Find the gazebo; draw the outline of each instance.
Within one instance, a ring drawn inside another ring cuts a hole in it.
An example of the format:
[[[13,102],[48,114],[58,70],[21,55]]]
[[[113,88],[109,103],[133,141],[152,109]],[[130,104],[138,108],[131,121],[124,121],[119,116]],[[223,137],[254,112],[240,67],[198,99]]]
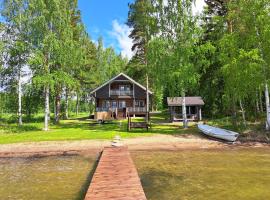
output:
[[[202,119],[202,115],[201,108],[204,104],[204,102],[201,97],[185,97],[186,111],[187,115],[187,119],[193,121],[201,121]],[[181,97],[167,97],[167,102],[170,114],[170,117],[171,121],[181,121],[183,120],[182,111],[182,102],[183,98]]]

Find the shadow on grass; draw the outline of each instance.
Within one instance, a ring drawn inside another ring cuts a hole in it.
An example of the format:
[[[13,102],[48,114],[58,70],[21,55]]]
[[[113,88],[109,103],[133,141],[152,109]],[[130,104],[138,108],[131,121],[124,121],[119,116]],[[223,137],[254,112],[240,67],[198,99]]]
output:
[[[10,133],[19,133],[24,132],[35,131],[39,131],[43,130],[35,125],[29,125],[25,124],[21,126],[15,125],[4,125],[0,126],[1,129],[5,131],[3,132]]]
[[[108,123],[100,124],[92,120],[82,120],[80,121],[71,121],[62,123],[58,125],[56,125],[54,129],[67,129],[71,128],[74,129],[91,130],[108,131],[119,130],[120,128],[120,123],[116,121],[111,123]]]
[[[78,200],[82,200],[84,199],[86,195],[91,182],[97,167],[102,154],[102,152],[101,152],[98,157],[88,175],[87,174],[87,178],[82,187],[80,191],[77,195],[75,199]]]
[[[111,121],[107,123],[101,124],[98,123],[94,120],[92,120],[87,117],[74,118],[67,120],[61,120],[60,124],[56,125],[51,124],[51,130],[62,130],[64,131],[70,129],[76,129],[76,131],[84,130],[96,132],[110,133],[114,132],[118,132],[124,134],[130,134],[134,133],[139,134],[165,134],[177,136],[187,134],[197,134],[198,132],[194,125],[188,129],[183,129],[180,124],[168,123],[167,115],[163,113],[159,114],[155,114],[151,115],[151,128],[147,131],[146,129],[140,128],[133,129],[128,133],[127,119],[123,120],[117,120]],[[42,131],[43,123],[25,123],[21,126],[14,124],[5,124],[0,127],[6,133],[15,133],[35,131]],[[143,121],[145,118],[136,118],[131,121]]]

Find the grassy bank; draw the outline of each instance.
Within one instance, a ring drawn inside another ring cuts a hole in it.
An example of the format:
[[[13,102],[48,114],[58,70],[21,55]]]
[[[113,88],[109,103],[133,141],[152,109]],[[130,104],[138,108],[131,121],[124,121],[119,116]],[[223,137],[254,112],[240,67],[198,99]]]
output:
[[[232,121],[231,117],[221,117],[223,118],[209,119],[204,120],[205,122],[206,123],[210,125],[219,127],[230,130],[233,130],[239,133],[240,133],[239,140],[243,142],[247,141],[247,142],[251,141],[254,142],[265,142],[269,143],[270,141],[270,132],[265,130],[265,118],[263,117],[258,120],[250,120],[246,122],[245,126],[242,121],[238,120],[237,124],[235,127],[232,123]]]
[[[7,116],[1,118],[0,125],[0,144],[16,143],[23,142],[53,141],[70,140],[89,140],[93,139],[110,140],[117,134],[124,138],[128,138],[144,136],[150,136],[154,134],[167,134],[176,136],[186,134],[200,134],[196,127],[196,123],[190,122],[188,129],[184,130],[181,123],[169,123],[167,112],[160,113],[151,115],[151,127],[148,132],[144,129],[134,129],[130,132],[127,131],[127,120],[112,121],[111,123],[99,124],[94,121],[88,119],[88,114],[84,113],[77,117],[71,115],[71,119],[67,120],[61,120],[60,125],[54,125],[52,122],[50,126],[50,131],[47,132],[43,131],[43,115],[38,115],[30,119],[25,118],[23,126],[17,126],[16,119],[12,116]],[[227,129],[236,131],[240,133],[239,139],[242,141],[248,141],[269,142],[269,133],[265,131],[262,122],[248,122],[246,129],[240,126],[237,130],[233,127],[229,118],[221,118],[219,119],[204,119],[205,123]],[[134,121],[143,119],[131,119]]]
[[[194,125],[188,130],[182,129],[179,123],[177,124],[166,123],[167,119],[166,114],[162,113],[160,114],[156,114],[151,117],[151,127],[148,132],[144,129],[134,129],[130,132],[127,131],[127,120],[115,121],[103,124],[99,124],[92,120],[87,119],[87,114],[82,115],[68,120],[61,120],[61,123],[58,125],[50,124],[50,131],[46,132],[42,130],[43,126],[42,116],[37,116],[33,119],[25,122],[23,126],[19,126],[13,121],[9,118],[3,119],[0,123],[0,144],[16,143],[23,142],[53,141],[70,140],[89,140],[93,139],[110,140],[118,133],[122,138],[128,138],[144,136],[150,136],[154,134],[166,134],[175,135],[187,133],[197,134],[198,133]]]

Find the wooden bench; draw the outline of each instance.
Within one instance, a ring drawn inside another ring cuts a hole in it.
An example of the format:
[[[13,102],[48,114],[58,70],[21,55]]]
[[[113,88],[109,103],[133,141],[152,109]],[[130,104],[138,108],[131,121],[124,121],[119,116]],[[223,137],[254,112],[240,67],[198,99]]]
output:
[[[150,125],[146,122],[131,122],[131,118],[129,116],[128,119],[128,131],[129,131],[133,128],[143,128],[147,129],[148,132],[148,130]]]

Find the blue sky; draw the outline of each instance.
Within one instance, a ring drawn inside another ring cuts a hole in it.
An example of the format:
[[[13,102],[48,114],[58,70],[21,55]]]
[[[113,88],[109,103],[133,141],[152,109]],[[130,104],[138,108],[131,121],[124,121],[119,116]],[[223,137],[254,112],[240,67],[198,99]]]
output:
[[[128,35],[130,30],[125,24],[127,20],[128,10],[128,3],[134,0],[78,0],[79,8],[81,11],[83,21],[92,40],[97,41],[100,35],[102,36],[104,41],[104,46],[107,47],[112,46],[118,53],[122,53],[124,56],[131,57],[131,51],[129,49],[131,44],[131,40],[129,40]]]
[[[79,8],[81,11],[82,19],[92,40],[96,43],[98,39],[101,35],[103,38],[105,48],[106,47],[113,47],[117,53],[121,53],[125,57],[131,58],[132,54],[131,50],[132,42],[128,36],[131,30],[126,24],[128,13],[128,3],[132,3],[135,0],[78,0]],[[196,0],[196,6],[194,6],[194,10],[200,12],[204,4],[204,0]],[[164,0],[165,2],[168,0]],[[1,21],[1,15],[0,18]]]
[[[83,21],[91,38],[95,43],[101,35],[103,38],[105,48],[106,47],[112,46],[116,51],[126,57],[131,58],[132,54],[131,50],[132,42],[129,38],[130,29],[125,24],[127,20],[128,10],[128,3],[135,1],[133,0],[78,0],[79,8],[81,11]],[[202,9],[204,4],[204,0],[196,0],[196,4],[194,7],[195,12],[200,12]]]

